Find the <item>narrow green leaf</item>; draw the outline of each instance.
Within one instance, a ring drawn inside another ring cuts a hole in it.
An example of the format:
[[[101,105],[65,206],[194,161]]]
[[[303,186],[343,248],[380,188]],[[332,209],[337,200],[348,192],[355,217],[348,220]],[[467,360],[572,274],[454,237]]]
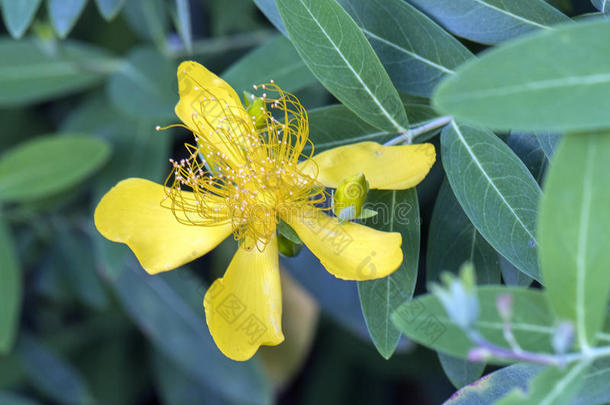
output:
[[[5,218],[0,214],[0,295],[1,299],[0,308],[0,355],[9,352],[12,348],[14,343],[18,328],[22,294],[22,290],[21,271],[15,244],[8,226],[5,222]]]
[[[471,384],[461,389],[452,395],[444,404],[447,405],[487,405],[491,404],[515,388],[526,389],[528,381],[541,371],[545,367],[541,365],[527,364],[520,363],[514,365],[508,366],[485,376]]]
[[[487,405],[493,403],[515,388],[526,391],[528,387],[528,382],[546,368],[541,365],[520,363],[506,367],[485,376],[473,384],[457,391],[444,405]],[[585,373],[580,390],[570,403],[572,405],[597,405],[606,404],[610,399],[610,388],[607,383],[610,373],[610,361],[606,359],[600,359],[592,364]]]
[[[120,12],[126,1],[127,0],[95,0],[99,11],[103,18],[109,21],[115,18],[118,13]]]
[[[569,18],[543,0],[514,0],[508,1],[494,0],[408,0],[413,4],[432,17],[452,33],[476,42],[487,44],[495,44],[515,37],[534,30],[547,29],[551,25],[569,21]]]
[[[88,0],[47,0],[47,5],[50,18],[53,25],[56,31],[61,38],[65,38],[72,29],[80,16]]]
[[[32,40],[23,40],[18,42],[11,39],[0,38],[0,89],[0,107],[12,107],[21,106],[51,99],[58,96],[72,93],[78,90],[92,86],[104,77],[101,69],[112,64],[114,61],[104,50],[73,41],[62,41],[62,51],[57,54],[50,54],[36,42]]]
[[[288,36],[285,26],[283,22],[276,4],[275,0],[253,0],[256,5],[259,9],[268,19],[284,36]]]
[[[168,59],[152,48],[144,47],[131,51],[121,69],[110,77],[107,86],[107,91],[111,100],[118,109],[133,117],[166,119],[175,118],[174,109],[177,99],[176,91],[177,87],[176,71],[177,67],[176,63]]]
[[[558,144],[561,138],[561,134],[545,133],[537,133],[536,136],[546,156],[550,161]]]
[[[583,383],[585,374],[591,363],[590,361],[583,361],[563,368],[549,366],[543,370],[529,381],[526,393],[518,387],[514,389],[494,404],[501,405],[569,405],[578,392]]]
[[[567,24],[504,44],[484,54],[481,58],[462,65],[455,74],[439,85],[433,97],[433,103],[439,112],[450,115],[462,121],[502,130],[514,129],[528,132],[547,131],[561,132],[566,131],[599,129],[610,126],[610,116],[603,107],[607,102],[607,95],[610,90],[610,54],[607,50],[606,38],[610,37],[610,19],[593,19],[573,24]]]
[[[610,402],[610,385],[607,383],[610,379],[610,359],[607,358],[596,360],[589,368],[586,374],[580,391],[575,397],[571,405],[587,405],[606,404]]]
[[[530,277],[516,268],[515,266],[502,256],[500,256],[499,259],[501,271],[503,282],[507,285],[511,286],[526,287],[530,286],[534,280]]]
[[[252,86],[268,82],[272,79],[285,91],[294,92],[317,81],[311,73],[289,40],[282,36],[277,35],[239,60],[223,73],[222,77],[240,94],[244,91],[252,91]]]
[[[91,253],[93,247],[90,239],[84,234],[79,234],[75,229],[70,229],[64,225],[57,225],[57,244],[55,249],[58,253],[59,261],[62,265],[60,271],[69,286],[73,292],[83,304],[95,309],[104,309],[108,304],[108,299],[105,290],[97,273],[94,258]]]
[[[610,132],[565,135],[552,162],[547,179],[541,205],[539,232],[540,238],[540,261],[547,294],[553,310],[559,319],[572,321],[575,327],[577,342],[583,349],[596,344],[595,334],[602,328],[607,311],[607,304],[610,291],[610,257],[610,244],[608,202],[610,198],[610,178],[607,174],[607,158],[610,153]]]
[[[408,120],[399,98],[398,94],[377,56],[356,24],[335,0],[276,0],[281,15],[293,44],[305,63],[322,84],[345,105],[357,114],[365,121],[378,128],[389,131],[404,132],[408,127]]]
[[[95,403],[86,382],[82,376],[75,368],[59,355],[55,353],[35,337],[25,334],[19,338],[17,349],[22,364],[31,383],[41,392],[58,403],[69,405],[86,405]]]
[[[309,118],[310,138],[313,141],[316,153],[332,148],[358,142],[371,141],[379,143],[384,143],[401,134],[394,131],[384,131],[368,124],[362,120],[354,113],[344,106],[340,105],[332,105],[311,110],[308,114]],[[437,117],[435,112],[419,98],[404,99],[404,106],[413,121],[411,127],[416,126]],[[310,151],[309,145],[304,148],[306,152]]]
[[[453,385],[457,388],[463,387],[477,380],[482,374],[486,366],[484,363],[475,363],[439,352],[438,355],[443,370]]]
[[[443,164],[453,191],[464,211],[476,228],[491,245],[519,269],[536,280],[540,280],[536,251],[536,241],[535,234],[537,209],[541,191],[536,181],[522,162],[506,145],[491,132],[462,125],[453,122],[443,129],[441,140]]]
[[[21,38],[29,26],[40,4],[41,0],[21,0],[17,1],[13,0],[2,0],[0,3],[1,8],[5,25],[11,36],[16,39]]]
[[[404,260],[398,270],[383,279],[362,282],[358,282],[358,289],[363,315],[373,342],[382,356],[387,359],[391,357],[398,344],[401,333],[395,328],[390,319],[391,313],[401,304],[412,297],[417,279],[420,243],[420,226],[419,205],[415,188],[407,190],[394,191],[370,190],[368,200],[365,206],[378,212],[378,215],[365,220],[365,224],[373,228],[389,232],[400,232],[402,239],[402,245]]]
[[[340,0],[338,1],[354,20],[371,44],[398,90],[412,94],[429,96],[433,88],[445,75],[453,73],[452,69],[473,55],[454,38],[426,16],[410,5],[400,0],[373,1],[361,0],[354,1]],[[281,32],[287,36],[286,30],[274,1],[270,0],[254,0],[258,7]]]
[[[95,178],[94,191],[96,204],[105,193],[118,182],[128,177],[140,177],[161,183],[166,178],[169,168],[166,160],[169,155],[169,144],[171,140],[171,130],[159,132],[154,129],[157,124],[164,125],[163,121],[141,119],[137,120],[131,119],[121,114],[109,105],[105,98],[93,97],[83,103],[69,115],[63,123],[62,130],[68,132],[85,132],[95,134],[112,144],[113,154],[108,162]]]
[[[536,136],[515,132],[511,132],[506,139],[506,143],[521,160],[522,161],[539,184],[541,185],[547,164],[546,154]]]
[[[190,8],[188,0],[175,0],[176,6],[176,13],[175,24],[178,32],[184,44],[187,51],[190,52],[192,51],[192,42],[191,21]]]
[[[130,28],[143,39],[153,41],[158,49],[162,51],[167,48],[167,33],[169,26],[169,19],[167,7],[163,0],[130,0],[125,3],[123,11]]]
[[[371,44],[398,90],[406,93],[424,96],[429,96],[437,83],[444,77],[453,73],[454,68],[473,56],[463,45],[434,22],[415,8],[401,0],[339,0],[339,2],[355,21]]]
[[[20,145],[4,153],[0,158],[0,201],[27,201],[44,198],[76,185],[92,174],[103,165],[109,156],[110,149],[107,143],[99,139],[85,135],[71,134],[62,134],[61,136],[55,135],[41,136]]]
[[[168,274],[161,277],[149,277],[135,262],[135,258],[131,257],[119,276],[111,283],[123,307],[138,326],[148,337],[158,350],[193,377],[209,386],[227,399],[256,404],[269,403],[271,394],[270,388],[260,373],[255,361],[243,362],[235,362],[225,357],[216,347],[200,314],[195,313],[185,301],[184,294],[175,290],[164,280],[181,277],[176,273]],[[187,294],[197,294],[201,303],[206,289],[198,285],[195,279],[190,281],[192,290]]]
[[[156,379],[156,386],[163,401],[163,405],[177,405],[196,404],[200,402],[202,398],[205,398],[205,405],[238,405],[233,402],[227,402],[227,400],[220,397],[208,387],[188,373],[178,367],[159,352],[155,352],[153,358],[154,372]]]
[[[542,291],[515,287],[487,286],[481,286],[476,288],[479,300],[480,316],[473,326],[488,340],[500,346],[508,347],[503,335],[503,322],[497,310],[496,304],[498,296],[502,294],[511,294],[513,298],[513,311],[512,326],[515,337],[524,350],[539,351],[552,351],[551,344],[551,337],[554,333],[555,321],[551,313],[545,296]],[[443,306],[436,296],[427,294],[415,298],[411,301],[400,306],[391,316],[392,320],[398,329],[408,337],[429,348],[460,358],[466,358],[469,350],[475,346],[458,325],[454,323],[449,319]]]
[[[500,280],[500,267],[497,253],[485,240],[472,224],[460,206],[446,179],[441,186],[434,207],[430,224],[426,265],[426,282],[440,281],[440,274],[445,271],[457,274],[462,264],[467,261],[474,264],[478,284],[498,284]]]

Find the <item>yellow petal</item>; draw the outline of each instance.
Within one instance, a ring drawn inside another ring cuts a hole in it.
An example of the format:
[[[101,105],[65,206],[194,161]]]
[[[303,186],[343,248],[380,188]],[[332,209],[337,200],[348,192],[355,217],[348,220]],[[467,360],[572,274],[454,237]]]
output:
[[[371,189],[400,190],[414,187],[423,180],[435,162],[435,150],[433,144],[421,144],[394,146],[385,146],[372,142],[363,142],[327,150],[313,157],[313,161],[317,163],[319,171],[317,179],[327,187],[336,188],[343,178],[363,172],[369,184]],[[301,163],[301,167],[307,174],[315,175],[315,165]]]
[[[204,304],[207,324],[214,341],[223,354],[234,360],[243,361],[250,359],[261,345],[279,345],[284,339],[281,326],[282,303],[277,242],[275,235],[261,252],[256,247],[249,250],[240,247],[234,256],[223,278],[216,280],[205,295]]]
[[[400,233],[379,231],[360,224],[349,222],[340,225],[337,218],[329,216],[319,210],[306,210],[300,215],[293,215],[283,219],[293,228],[304,243],[318,258],[326,269],[332,274],[341,279],[363,281],[385,277],[397,269],[403,261],[403,255],[401,247],[402,239]]]
[[[228,224],[210,227],[187,225],[179,223],[171,209],[160,206],[165,195],[164,187],[148,180],[132,178],[120,182],[105,195],[96,208],[94,218],[97,229],[105,237],[110,240],[127,244],[135,254],[143,268],[150,274],[154,274],[173,269],[191,261],[209,252],[232,232],[232,226]],[[191,193],[182,192],[187,196]]]
[[[243,139],[242,132],[252,132],[251,118],[247,114],[236,92],[223,80],[198,63],[191,61],[185,61],[180,64],[177,74],[180,99],[174,110],[177,115],[193,132],[199,134],[207,143],[215,146],[220,153],[226,153],[228,163],[239,164],[242,159],[239,152],[240,145],[235,140]]]

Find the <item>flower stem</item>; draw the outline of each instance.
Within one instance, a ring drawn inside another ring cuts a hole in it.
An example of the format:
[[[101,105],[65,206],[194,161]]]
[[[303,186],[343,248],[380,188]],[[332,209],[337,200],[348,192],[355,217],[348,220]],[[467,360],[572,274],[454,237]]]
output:
[[[586,351],[576,352],[565,354],[560,354],[538,353],[523,350],[519,348],[518,350],[505,348],[492,343],[477,332],[470,330],[468,335],[472,342],[476,344],[478,349],[484,349],[493,357],[498,359],[524,361],[541,364],[558,366],[562,366],[583,360],[593,360],[605,357],[610,357],[610,346],[603,346],[594,348],[590,348]]]
[[[426,123],[420,126],[409,129],[409,130],[397,137],[392,139],[383,145],[389,146],[404,143],[408,144],[412,143],[413,139],[418,136],[431,131],[438,128],[442,127],[450,122],[453,118],[450,116],[442,116]]]

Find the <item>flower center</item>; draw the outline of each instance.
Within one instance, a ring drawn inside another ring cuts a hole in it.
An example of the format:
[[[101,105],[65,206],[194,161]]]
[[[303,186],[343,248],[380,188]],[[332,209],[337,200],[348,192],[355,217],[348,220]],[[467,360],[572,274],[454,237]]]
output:
[[[313,153],[313,146],[309,155],[302,155],[303,148],[308,143],[308,125],[306,112],[294,95],[284,92],[272,82],[261,87],[271,93],[277,94],[277,98],[269,98],[265,92],[262,98],[268,107],[265,113],[265,125],[260,125],[260,117],[248,117],[241,106],[233,107],[225,100],[219,100],[212,95],[206,97],[193,115],[196,128],[188,127],[195,135],[195,145],[186,145],[190,157],[179,161],[169,160],[174,167],[165,184],[172,210],[179,221],[186,224],[206,226],[213,226],[229,222],[233,225],[234,237],[247,247],[265,246],[275,232],[278,218],[298,214],[300,210],[325,201],[323,188],[314,177],[304,174],[299,167],[298,157],[310,158]],[[255,124],[257,118],[259,130]],[[316,164],[311,161],[304,164]]]

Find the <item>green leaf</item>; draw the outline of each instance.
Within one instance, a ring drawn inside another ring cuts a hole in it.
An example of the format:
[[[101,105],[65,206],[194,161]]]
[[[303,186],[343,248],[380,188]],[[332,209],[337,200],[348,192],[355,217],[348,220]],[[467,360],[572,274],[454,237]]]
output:
[[[499,295],[504,294],[513,294],[513,311],[512,326],[515,337],[524,350],[552,352],[551,343],[551,338],[555,331],[554,326],[554,319],[551,313],[545,296],[541,291],[523,288],[494,286],[479,286],[477,290],[480,310],[480,314],[473,326],[488,340],[500,346],[508,347],[503,335],[503,322],[496,308],[496,302]],[[429,348],[460,358],[466,358],[469,350],[475,347],[460,327],[450,320],[440,300],[432,294],[426,294],[418,297],[400,306],[391,316],[392,320],[397,328],[408,337]]]
[[[541,206],[539,230],[540,240],[540,259],[542,274],[551,306],[559,319],[571,321],[575,328],[577,343],[583,348],[596,344],[595,334],[602,328],[606,316],[608,299],[610,292],[610,267],[610,244],[608,202],[610,198],[610,178],[607,174],[607,157],[610,153],[610,132],[571,134],[564,137],[554,157],[545,185]]]
[[[533,283],[533,279],[517,269],[515,266],[502,256],[500,256],[499,259],[502,277],[505,284],[511,286],[528,287]]]
[[[366,123],[357,115],[344,106],[340,105],[332,105],[311,110],[308,114],[309,120],[310,138],[313,142],[316,153],[332,148],[358,142],[371,141],[379,143],[384,143],[401,134],[394,131],[388,131],[380,130]],[[419,98],[404,99],[404,105],[412,120],[412,127],[434,118],[438,115]],[[303,149],[308,153],[312,148],[308,145]]]
[[[178,32],[182,40],[187,51],[190,52],[192,51],[192,42],[191,21],[190,8],[188,0],[175,0],[176,8],[175,25]]]
[[[36,338],[27,334],[20,336],[17,348],[22,364],[31,383],[41,392],[58,403],[69,405],[78,405],[95,404],[86,382],[81,375],[74,367]]]
[[[5,391],[0,391],[0,403],[4,405],[38,405],[39,403],[33,400],[11,392]]]
[[[177,66],[175,62],[167,59],[158,52],[151,48],[138,48],[130,52],[121,70],[112,75],[108,82],[107,89],[110,99],[119,110],[133,117],[168,119],[175,118],[174,107],[177,101],[177,84],[176,74]]]
[[[536,136],[521,133],[511,132],[506,139],[506,143],[521,160],[522,161],[539,184],[542,184],[543,177],[545,172],[547,160],[546,155],[541,145]]]
[[[156,385],[158,389],[164,405],[174,405],[197,404],[205,397],[205,405],[230,405],[226,400],[221,398],[206,386],[178,367],[160,353],[156,352],[153,357],[154,372],[156,379]]]
[[[455,74],[439,85],[433,97],[433,104],[439,112],[453,116],[458,120],[502,130],[512,129],[532,132],[541,131],[567,131],[600,129],[610,126],[610,116],[604,108],[610,87],[610,53],[606,52],[607,48],[606,38],[610,37],[610,21],[606,19],[596,19],[560,26],[553,30],[537,33],[498,47],[484,54],[481,58],[462,65]]]
[[[370,124],[380,129],[390,131],[405,132],[408,126],[408,120],[396,90],[374,51],[356,24],[335,0],[275,0],[293,44],[305,63],[322,84],[345,105]]]
[[[470,385],[465,387],[453,394],[449,400],[445,402],[445,405],[488,405],[493,403],[512,390],[518,388],[523,390],[527,389],[527,384],[530,379],[536,376],[545,367],[541,365],[520,363],[505,367],[487,375]]]
[[[16,39],[21,38],[29,26],[40,4],[41,0],[22,0],[18,1],[10,0],[2,0],[0,3],[4,22],[7,29],[11,36]]]
[[[495,44],[515,37],[533,30],[546,29],[551,25],[569,21],[569,18],[542,0],[522,0],[514,1],[492,0],[408,0],[413,4],[429,15],[452,33],[470,40],[486,44]]]
[[[497,253],[485,240],[472,224],[460,206],[446,179],[441,186],[434,207],[430,224],[426,265],[426,275],[427,282],[440,281],[440,273],[447,271],[457,274],[463,262],[470,262],[474,264],[478,284],[498,284],[500,280],[500,267]]]
[[[339,2],[355,21],[371,44],[398,90],[406,93],[424,96],[429,96],[436,85],[442,78],[453,73],[454,68],[473,56],[463,45],[434,22],[415,8],[401,0],[339,0]]]
[[[85,7],[87,0],[47,0],[49,16],[56,31],[61,38],[65,38],[72,29]]]
[[[603,13],[609,13],[610,11],[610,1],[608,0],[591,0],[591,3],[599,10]]]
[[[166,40],[169,23],[169,19],[165,2],[162,0],[130,0],[125,3],[123,11],[130,28],[143,39],[153,41],[158,49],[164,51],[167,47],[167,40]]]
[[[96,84],[103,78],[103,67],[111,65],[114,61],[104,50],[73,41],[62,41],[62,51],[56,54],[51,54],[38,43],[32,40],[24,40],[17,42],[11,39],[0,38],[0,89],[0,107],[15,107],[48,100],[63,95],[69,94]]]
[[[90,239],[84,234],[80,234],[75,230],[69,229],[67,226],[58,224],[56,237],[57,244],[55,249],[58,252],[59,260],[62,266],[60,270],[70,288],[83,304],[95,309],[103,309],[107,307],[108,301],[105,290],[97,273],[94,258],[91,254],[93,246]]]
[[[438,355],[443,370],[453,385],[457,388],[463,387],[479,378],[482,374],[486,365],[483,363],[476,363],[470,362],[464,359],[458,358],[439,352]]]
[[[105,163],[110,153],[110,148],[106,142],[89,136],[76,134],[62,134],[61,136],[55,135],[42,136],[17,146],[0,156],[0,201],[29,201],[51,196],[76,185],[92,174]]]
[[[239,60],[223,73],[222,77],[240,94],[244,91],[252,91],[252,86],[268,82],[272,79],[285,91],[293,92],[316,82],[315,78],[304,63],[289,40],[279,35],[268,40],[262,45]]]
[[[134,120],[124,116],[110,106],[104,98],[95,97],[86,101],[65,120],[61,130],[93,133],[103,138],[112,145],[113,153],[109,161],[96,177],[94,186],[96,198],[95,203],[112,187],[119,181],[128,177],[139,177],[162,183],[166,177],[169,167],[166,160],[169,155],[169,144],[171,140],[172,130],[159,132],[155,130],[155,125],[165,123],[146,119]]]
[[[525,392],[519,388],[515,388],[504,397],[495,403],[498,405],[569,405],[571,401],[577,394],[583,382],[585,373],[590,365],[591,361],[583,361],[563,368],[550,366],[546,368],[529,381],[527,391]]]
[[[118,13],[120,12],[126,1],[127,0],[95,0],[99,11],[105,20],[109,21],[115,18]]]
[[[364,224],[376,229],[389,232],[400,232],[402,239],[402,247],[404,260],[400,267],[392,274],[381,279],[362,282],[358,282],[358,291],[365,321],[374,344],[382,356],[387,359],[391,357],[398,344],[401,333],[395,328],[390,319],[390,314],[401,304],[412,297],[417,279],[420,243],[420,226],[419,205],[415,188],[406,190],[394,191],[371,190],[368,195],[368,200],[365,206],[378,212],[378,215],[365,220]]]
[[[610,359],[605,358],[595,361],[589,368],[586,374],[580,391],[575,397],[571,405],[584,405],[607,404],[610,400],[610,387],[607,383],[610,378]]]
[[[7,353],[12,349],[18,328],[22,294],[22,290],[21,271],[18,259],[18,254],[9,227],[5,222],[5,218],[0,213],[0,295],[1,299],[0,310],[0,354]]]
[[[285,26],[283,22],[276,4],[275,0],[253,0],[256,5],[259,9],[268,19],[284,36],[288,36]]]
[[[443,164],[453,191],[464,211],[476,228],[491,245],[519,269],[536,280],[540,280],[536,251],[536,240],[535,235],[537,207],[541,193],[540,188],[529,171],[509,147],[489,131],[478,129],[453,122],[443,129],[441,140]]]
[[[259,372],[257,365],[254,361],[244,362],[235,362],[227,358],[218,350],[209,333],[201,314],[194,311],[184,300],[194,293],[202,303],[205,288],[199,285],[194,277],[180,283],[190,285],[190,290],[186,292],[178,291],[170,286],[166,280],[170,280],[181,277],[177,272],[157,277],[149,277],[135,262],[135,258],[131,257],[119,276],[112,283],[120,302],[129,315],[155,346],[161,352],[190,375],[213,389],[227,399],[256,404],[269,403],[271,394],[270,388]],[[201,313],[204,308],[199,304]]]
[[[545,133],[537,133],[536,136],[548,160],[550,160],[553,155],[556,148],[561,138],[561,134]]]
[[[545,368],[541,365],[521,363],[505,367],[488,375],[455,393],[444,405],[487,405],[493,403],[515,388],[525,391],[529,381],[537,375]],[[610,361],[606,359],[601,359],[592,364],[585,373],[581,387],[578,393],[570,403],[572,405],[589,405],[604,404],[610,401],[610,388],[607,383],[610,373]]]
[[[426,267],[426,279],[428,283],[432,281],[440,281],[440,273],[447,271],[457,274],[463,262],[473,262],[478,284],[500,284],[500,270],[498,254],[484,239],[477,231],[463,211],[453,193],[446,179],[441,186],[434,207],[430,223]],[[438,353],[442,368],[454,386],[458,388],[470,383],[478,378],[485,368],[485,364],[479,363],[471,363],[466,360],[447,355],[442,353]]]

